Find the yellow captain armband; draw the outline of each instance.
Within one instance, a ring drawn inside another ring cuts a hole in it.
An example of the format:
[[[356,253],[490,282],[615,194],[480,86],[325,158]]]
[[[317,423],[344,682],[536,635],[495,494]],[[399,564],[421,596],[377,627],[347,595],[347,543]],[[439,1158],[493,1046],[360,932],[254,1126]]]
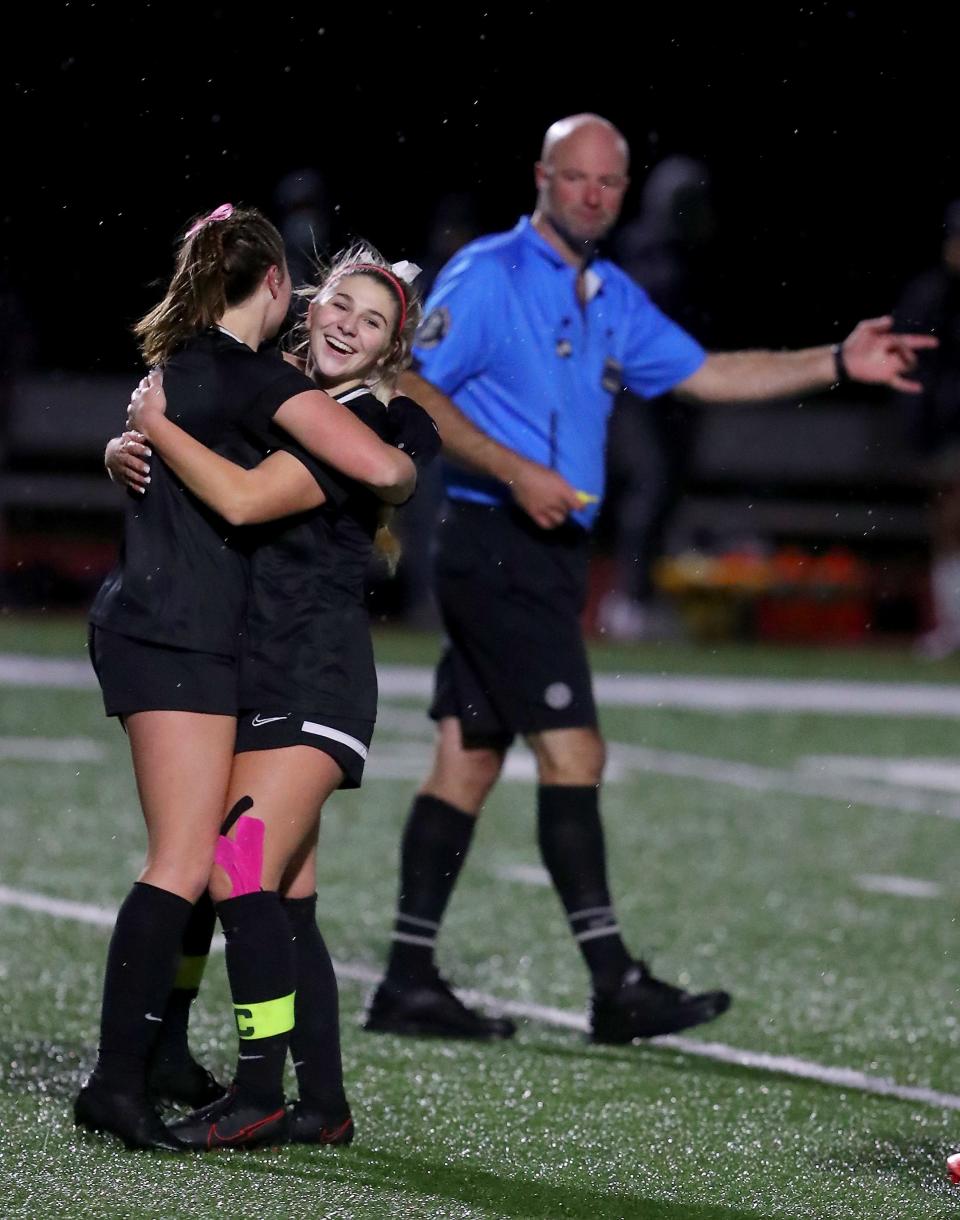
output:
[[[585,505],[599,502],[599,496],[579,489],[576,493],[577,498],[581,505]]]
[[[294,1015],[295,991],[288,995],[267,1001],[242,1005],[234,1004],[234,1010],[238,1033],[241,1039],[260,1039],[288,1032],[294,1028]]]

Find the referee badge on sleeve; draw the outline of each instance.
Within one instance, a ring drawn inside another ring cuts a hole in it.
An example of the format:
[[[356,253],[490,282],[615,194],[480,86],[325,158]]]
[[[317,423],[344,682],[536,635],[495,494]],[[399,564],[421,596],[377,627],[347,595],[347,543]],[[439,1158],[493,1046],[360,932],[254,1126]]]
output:
[[[449,331],[451,323],[451,317],[448,307],[440,306],[431,311],[423,320],[416,333],[414,345],[426,349],[431,349],[437,346],[446,336]]]
[[[623,379],[623,367],[621,363],[609,356],[604,365],[601,377],[601,384],[603,389],[612,394],[617,394],[624,388]]]

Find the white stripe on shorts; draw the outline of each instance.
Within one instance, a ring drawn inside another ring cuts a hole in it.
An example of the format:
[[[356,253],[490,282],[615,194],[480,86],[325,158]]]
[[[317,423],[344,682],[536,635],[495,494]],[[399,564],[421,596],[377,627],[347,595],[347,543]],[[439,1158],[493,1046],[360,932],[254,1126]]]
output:
[[[340,742],[356,752],[365,761],[369,753],[367,747],[359,740],[341,731],[331,727],[322,725],[309,721],[304,721],[301,727],[304,732],[324,737]]]

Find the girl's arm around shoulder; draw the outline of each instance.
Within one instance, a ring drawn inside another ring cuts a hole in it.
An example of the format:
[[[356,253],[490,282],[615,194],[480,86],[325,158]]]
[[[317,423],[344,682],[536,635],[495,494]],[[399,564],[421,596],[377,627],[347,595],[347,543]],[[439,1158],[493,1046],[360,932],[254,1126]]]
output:
[[[347,408],[318,389],[298,394],[285,401],[274,415],[275,422],[290,434],[310,453],[351,478],[366,485],[382,500],[388,503],[401,503],[411,495],[416,485],[416,466],[405,453],[382,440]]]
[[[142,381],[128,406],[128,423],[135,425],[163,458],[165,463],[190,491],[233,526],[264,522],[316,507],[324,502],[324,493],[312,475],[295,456],[281,451],[272,454],[253,469],[246,469],[209,449],[166,416],[166,401],[160,373],[154,372]]]

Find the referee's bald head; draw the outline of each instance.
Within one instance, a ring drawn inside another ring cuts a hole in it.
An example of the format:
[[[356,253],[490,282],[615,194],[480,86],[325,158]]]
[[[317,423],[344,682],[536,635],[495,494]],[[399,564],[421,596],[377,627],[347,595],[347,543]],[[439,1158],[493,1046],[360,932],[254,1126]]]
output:
[[[596,114],[584,113],[560,119],[547,129],[540,158],[534,168],[537,202],[532,219],[533,226],[569,261],[580,262],[589,257],[595,245],[607,234],[618,218],[629,181],[629,149],[626,139],[610,121]]]
[[[551,161],[558,145],[576,133],[587,131],[602,139],[607,139],[617,145],[624,159],[625,169],[629,164],[629,146],[627,140],[612,122],[597,114],[586,112],[558,119],[546,130],[539,160],[547,165]]]

